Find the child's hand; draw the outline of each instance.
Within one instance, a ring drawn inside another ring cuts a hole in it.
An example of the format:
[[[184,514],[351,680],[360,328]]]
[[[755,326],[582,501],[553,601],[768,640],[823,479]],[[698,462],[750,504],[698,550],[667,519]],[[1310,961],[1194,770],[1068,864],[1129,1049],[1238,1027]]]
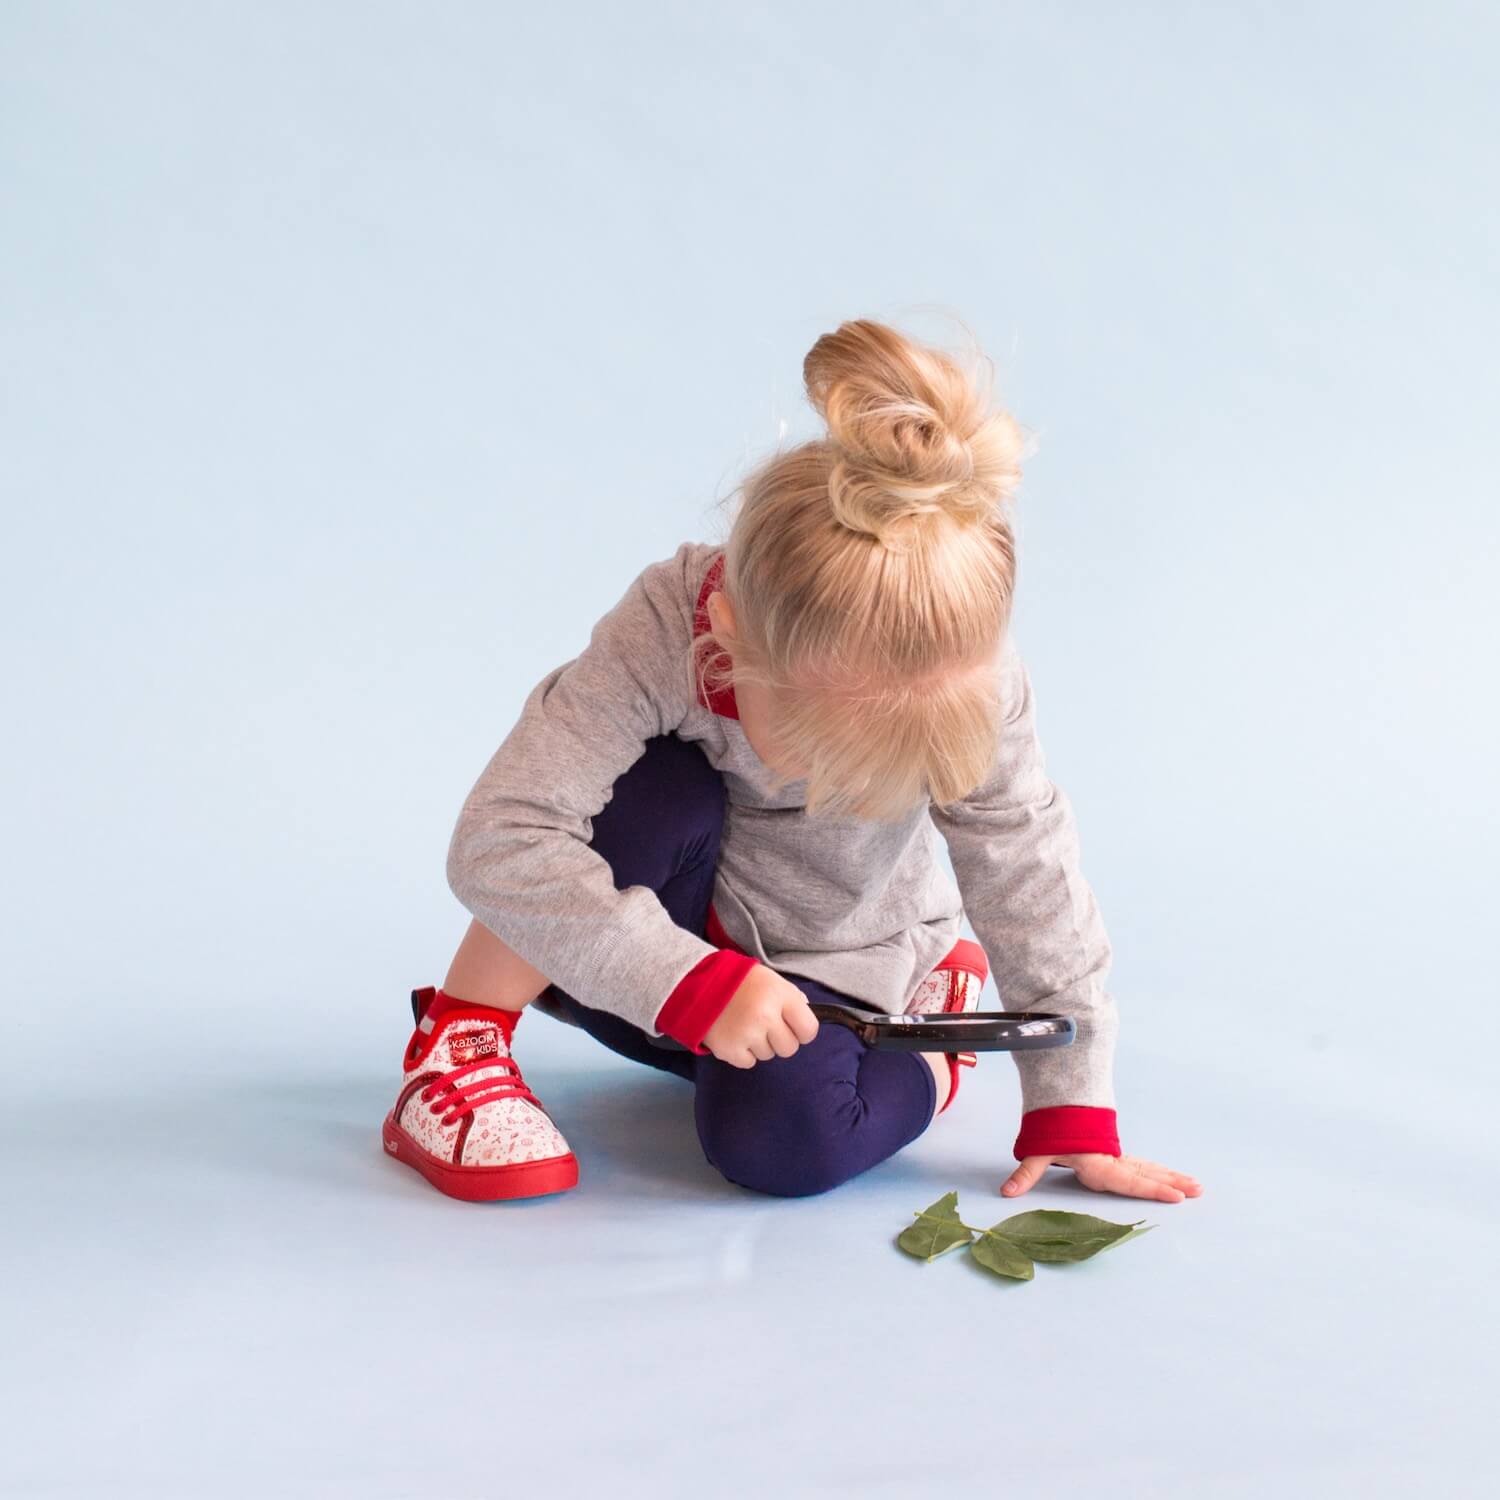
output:
[[[740,1069],[753,1067],[756,1062],[791,1056],[802,1044],[813,1041],[820,1025],[799,988],[767,966],[758,963],[740,983],[728,1004],[702,1039],[713,1056]]]
[[[1100,1153],[1079,1153],[1057,1156],[1032,1156],[1024,1159],[1000,1189],[1004,1196],[1018,1196],[1039,1181],[1049,1164],[1071,1167],[1080,1181],[1092,1190],[1168,1202],[1201,1195],[1201,1187],[1196,1179],[1153,1162],[1130,1156],[1117,1157]]]

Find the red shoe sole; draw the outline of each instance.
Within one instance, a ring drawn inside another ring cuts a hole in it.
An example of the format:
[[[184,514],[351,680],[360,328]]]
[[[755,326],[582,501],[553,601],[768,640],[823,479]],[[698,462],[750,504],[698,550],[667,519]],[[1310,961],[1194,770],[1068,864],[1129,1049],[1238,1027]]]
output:
[[[397,1123],[392,1112],[383,1121],[382,1138],[386,1154],[420,1172],[430,1184],[447,1195],[465,1201],[480,1202],[545,1195],[570,1189],[578,1183],[578,1164],[573,1153],[535,1161],[491,1167],[464,1167],[442,1162],[425,1150]]]

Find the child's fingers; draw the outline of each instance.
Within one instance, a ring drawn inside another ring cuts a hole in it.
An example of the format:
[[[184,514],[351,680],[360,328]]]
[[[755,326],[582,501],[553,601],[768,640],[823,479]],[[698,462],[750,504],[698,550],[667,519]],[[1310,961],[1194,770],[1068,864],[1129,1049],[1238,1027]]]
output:
[[[737,1045],[724,1048],[723,1052],[711,1049],[712,1054],[716,1059],[729,1065],[741,1069],[748,1069],[755,1065],[756,1060],[746,1047]]]
[[[1200,1185],[1197,1180],[1189,1174],[1182,1173],[1153,1162],[1144,1162],[1148,1175],[1190,1193],[1199,1189]]]
[[[1185,1194],[1193,1194],[1199,1191],[1199,1184],[1192,1177],[1175,1171],[1155,1162],[1137,1158],[1121,1158],[1121,1164],[1130,1166],[1143,1177],[1177,1189]]]
[[[817,1018],[799,992],[798,998],[788,1002],[782,1009],[782,1019],[797,1041],[802,1044],[810,1043],[816,1038],[819,1026]]]
[[[770,1024],[767,1030],[767,1040],[775,1056],[783,1058],[793,1055],[801,1044],[784,1020],[778,1019]]]
[[[1045,1157],[1032,1157],[1024,1160],[1002,1186],[1001,1193],[1007,1196],[1016,1196],[1028,1190],[1042,1177],[1051,1158]]]
[[[1196,1179],[1186,1174],[1163,1168],[1150,1173],[1155,1179],[1177,1188],[1187,1194],[1195,1196],[1202,1188]]]
[[[1145,1164],[1129,1159],[1122,1159],[1102,1174],[1103,1185],[1108,1190],[1122,1195],[1173,1203],[1181,1201],[1186,1194],[1170,1184],[1159,1180],[1144,1170]]]
[[[1121,1158],[1132,1162],[1138,1162],[1141,1167],[1149,1171],[1171,1175],[1182,1175],[1173,1172],[1173,1169],[1168,1168],[1163,1164],[1148,1159],[1133,1157]]]
[[[1166,1183],[1158,1182],[1152,1179],[1143,1178],[1139,1179],[1141,1186],[1132,1192],[1133,1196],[1171,1203],[1181,1202],[1187,1196],[1184,1192]]]

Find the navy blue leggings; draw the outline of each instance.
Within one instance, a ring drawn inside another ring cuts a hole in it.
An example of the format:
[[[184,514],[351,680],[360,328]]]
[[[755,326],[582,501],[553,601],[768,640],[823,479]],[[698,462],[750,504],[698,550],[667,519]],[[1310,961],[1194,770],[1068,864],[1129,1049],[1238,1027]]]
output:
[[[695,1085],[695,1124],[706,1158],[727,1180],[760,1192],[793,1197],[826,1191],[886,1159],[920,1135],[933,1119],[938,1093],[930,1065],[921,1054],[871,1051],[847,1027],[822,1023],[815,1039],[788,1058],[777,1057],[743,1070],[710,1056],[663,1049],[646,1032],[613,1014],[586,1005],[552,985],[547,992],[555,1008],[616,1053],[689,1080]],[[647,740],[645,753],[615,781],[611,798],[594,820],[590,846],[610,864],[617,889],[640,884],[653,890],[676,924],[704,936],[726,803],[725,782],[697,745],[669,733]],[[811,1001],[851,998],[795,973],[783,973]]]

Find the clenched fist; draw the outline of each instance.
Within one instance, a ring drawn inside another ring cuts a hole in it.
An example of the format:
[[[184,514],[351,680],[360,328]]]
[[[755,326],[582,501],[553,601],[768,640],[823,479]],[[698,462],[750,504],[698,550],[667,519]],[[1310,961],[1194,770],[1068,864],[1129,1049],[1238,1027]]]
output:
[[[757,963],[740,983],[729,1002],[704,1037],[704,1045],[717,1058],[735,1067],[750,1068],[758,1061],[791,1056],[802,1044],[810,1042],[817,1036],[819,1024],[800,989],[766,965]]]

